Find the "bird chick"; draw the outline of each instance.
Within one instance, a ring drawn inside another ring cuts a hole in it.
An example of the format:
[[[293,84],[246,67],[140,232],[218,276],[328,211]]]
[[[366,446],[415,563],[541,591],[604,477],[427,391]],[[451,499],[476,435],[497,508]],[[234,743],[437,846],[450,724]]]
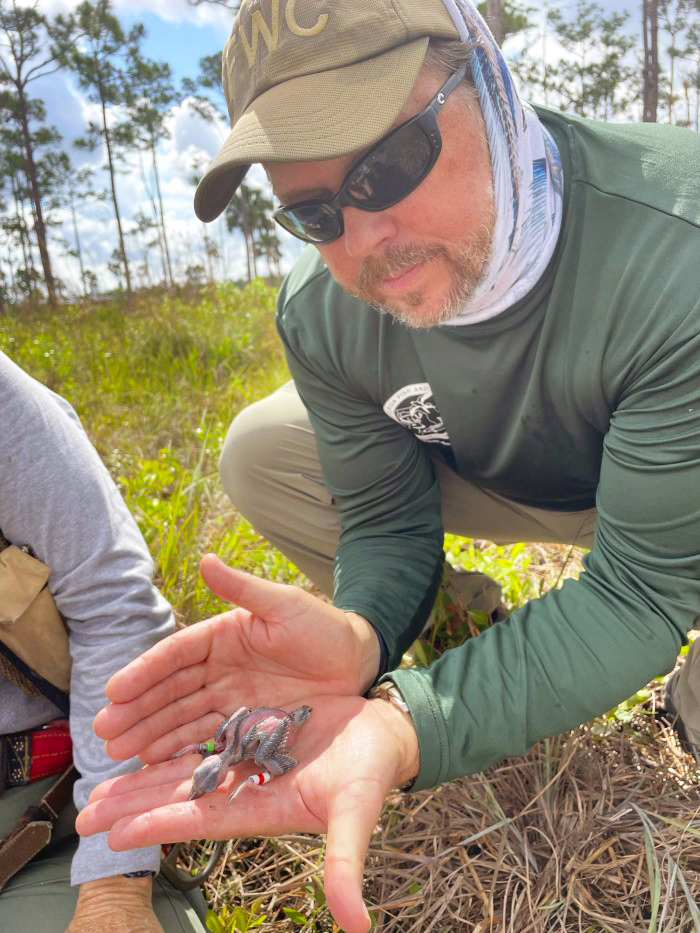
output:
[[[229,768],[244,760],[254,759],[255,763],[267,773],[266,784],[274,776],[282,775],[297,765],[298,761],[287,753],[294,743],[299,727],[309,718],[312,709],[303,705],[290,713],[280,709],[261,707],[254,709],[242,707],[222,723],[211,742],[186,747],[171,757],[177,757],[189,751],[197,751],[208,755],[194,771],[192,788],[188,799],[192,800],[216,790],[223,781]],[[228,798],[233,799],[240,787]]]
[[[257,708],[239,717],[234,730],[228,729],[231,744],[226,747],[232,753],[232,764],[254,757],[256,764],[266,767],[273,774],[281,774],[298,763],[285,753],[294,743],[299,726],[310,716],[311,708],[303,706],[290,713],[280,709],[264,707]]]
[[[204,794],[214,792],[223,781],[227,773],[231,757],[225,752],[211,755],[205,758],[195,770],[192,779],[192,787],[187,800],[196,799]]]

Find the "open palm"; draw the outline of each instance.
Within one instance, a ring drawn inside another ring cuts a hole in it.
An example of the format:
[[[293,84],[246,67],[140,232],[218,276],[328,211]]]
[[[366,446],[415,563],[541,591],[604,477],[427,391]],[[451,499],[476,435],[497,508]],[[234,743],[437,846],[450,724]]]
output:
[[[108,683],[105,691],[112,702],[95,720],[95,732],[108,741],[107,752],[118,761],[138,755],[147,763],[161,761],[186,744],[209,739],[223,719],[240,706],[277,706],[293,704],[308,694],[356,695],[365,691],[375,676],[378,659],[378,642],[369,625],[358,616],[349,615],[296,587],[271,583],[225,566],[211,554],[202,560],[202,577],[214,593],[242,607],[192,626],[164,640],[116,674]]]

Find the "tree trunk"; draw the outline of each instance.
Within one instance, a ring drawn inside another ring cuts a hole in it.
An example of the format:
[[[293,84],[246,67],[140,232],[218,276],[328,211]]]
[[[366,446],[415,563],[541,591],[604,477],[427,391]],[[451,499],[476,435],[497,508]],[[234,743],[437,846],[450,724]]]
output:
[[[257,278],[256,245],[254,235],[254,230],[251,226],[248,230],[248,234],[250,246],[250,253],[252,261],[252,272],[253,278]]]
[[[153,213],[154,228],[157,232],[157,243],[161,261],[162,275],[162,283],[163,287],[168,288],[168,283],[167,266],[162,238],[162,234],[159,213],[152,187],[146,173],[143,156],[143,152],[138,149],[141,179],[147,196],[150,202]]]
[[[668,122],[673,124],[673,110],[676,99],[674,94],[675,84],[675,61],[680,52],[676,45],[676,37],[680,35],[685,27],[683,20],[683,9],[684,5],[680,1],[677,5],[675,16],[671,20],[671,10],[667,7],[663,8],[664,12],[664,28],[671,38],[671,45],[667,50],[670,61],[668,85]]]
[[[46,226],[44,221],[36,169],[33,157],[33,149],[29,127],[26,101],[22,87],[18,85],[18,96],[22,134],[25,152],[26,168],[26,174],[29,185],[35,222],[35,230],[49,304],[55,307],[57,303],[56,289],[47,245]]]
[[[547,51],[547,42],[549,27],[549,7],[545,4],[545,11],[542,35],[542,88],[544,103],[548,107],[548,86]]]
[[[10,259],[7,260],[7,268],[9,272],[10,286],[10,295],[16,299],[17,295],[17,290],[14,269],[14,262]],[[12,252],[12,242],[9,234],[7,232],[5,239],[6,251],[5,256],[10,257]]]
[[[16,177],[12,176],[12,187],[15,206],[15,217],[17,228],[19,234],[25,270],[27,274],[27,281],[33,279],[33,262],[31,256],[31,247],[28,241],[28,232],[21,209],[21,198]]]
[[[207,230],[206,224],[202,223],[202,230],[205,247],[205,256],[207,264],[208,276],[209,284],[213,284],[214,280],[212,261],[212,252],[210,246],[210,241]]]
[[[71,186],[70,193],[70,207],[74,232],[74,236],[77,256],[79,263],[81,281],[84,298],[89,298],[84,265],[83,261],[81,244],[80,240],[77,220],[77,216],[75,208],[75,197]]]
[[[659,65],[658,56],[658,0],[643,0],[644,69],[643,74],[643,122],[657,122]]]
[[[107,153],[111,190],[114,212],[118,230],[119,244],[119,250],[125,277],[127,293],[130,298],[132,295],[132,290],[130,272],[126,251],[116,192],[115,178],[115,174],[109,133],[107,125],[105,103],[102,94],[100,94],[102,101],[102,112],[104,136]]]
[[[504,37],[503,32],[502,7],[502,0],[487,0],[487,21],[490,28],[499,47],[502,45]]]
[[[219,276],[222,281],[226,280],[227,261],[226,244],[226,232],[225,217],[223,214],[218,225],[219,237]]]
[[[155,180],[159,211],[159,222],[167,269],[167,276],[169,288],[173,290],[174,284],[170,254],[164,219],[163,202],[157,165],[156,150],[156,142],[152,141],[151,147],[153,168]]]
[[[240,228],[244,238],[246,251],[247,271],[247,281],[251,283],[253,276],[253,249],[251,241],[250,223],[249,220],[251,210],[248,198],[248,190],[245,185],[241,185],[238,192],[241,208],[240,215],[241,219]]]
[[[246,252],[247,270],[247,280],[250,284],[253,278],[252,261],[251,255],[252,251],[247,230],[243,229]]]

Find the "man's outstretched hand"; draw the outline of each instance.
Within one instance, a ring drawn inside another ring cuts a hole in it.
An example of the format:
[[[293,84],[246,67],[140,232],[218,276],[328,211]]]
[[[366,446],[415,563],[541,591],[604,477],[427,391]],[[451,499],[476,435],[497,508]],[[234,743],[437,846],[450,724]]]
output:
[[[139,755],[146,764],[162,761],[184,745],[209,739],[226,716],[239,707],[298,705],[303,696],[363,694],[373,681],[378,670],[379,648],[377,636],[366,621],[353,613],[346,613],[296,587],[272,583],[228,567],[213,555],[207,555],[201,562],[202,577],[213,593],[240,607],[184,629],[157,644],[112,677],[105,688],[111,704],[99,713],[95,721],[96,734],[107,741],[107,752],[118,761]]]
[[[362,896],[363,867],[367,848],[388,790],[414,776],[418,769],[418,744],[412,724],[403,712],[385,700],[326,696],[301,698],[314,712],[300,733],[293,751],[301,764],[263,789],[246,788],[231,804],[226,795],[255,769],[249,762],[235,768],[216,792],[188,802],[193,769],[200,760],[196,754],[151,765],[139,772],[110,780],[94,789],[87,807],[80,813],[76,825],[82,835],[110,830],[109,843],[113,849],[122,850],[194,838],[224,839],[245,836],[276,836],[289,832],[326,832],[325,889],[329,907],[340,927],[349,933],[365,933],[371,926]]]

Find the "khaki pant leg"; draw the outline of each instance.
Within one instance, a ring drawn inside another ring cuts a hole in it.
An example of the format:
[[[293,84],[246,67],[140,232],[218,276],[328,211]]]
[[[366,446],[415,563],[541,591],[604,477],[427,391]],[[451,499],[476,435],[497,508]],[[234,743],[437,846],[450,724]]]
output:
[[[230,427],[219,463],[223,486],[237,509],[248,519],[255,529],[290,559],[328,595],[332,592],[333,558],[338,544],[340,529],[337,510],[324,484],[314,435],[304,407],[292,382],[288,383],[270,396],[248,407],[237,416]],[[443,524],[448,532],[505,543],[516,541],[547,541],[591,547],[595,522],[595,512],[557,513],[524,507],[466,482],[445,465],[436,452],[434,463],[441,489]],[[482,585],[475,579],[474,592]],[[482,575],[460,575],[486,579]]]
[[[340,530],[338,515],[331,496],[324,485],[314,433],[294,385],[290,382],[266,398],[251,405],[238,414],[230,426],[219,462],[219,469],[223,486],[234,505],[256,530],[306,574],[325,593],[331,596],[333,587],[333,559],[338,545]]]
[[[677,713],[682,722],[689,742],[696,760],[700,763],[700,636],[691,646],[685,661],[678,674],[671,683],[672,699]],[[695,629],[700,628],[700,615],[695,619]]]

